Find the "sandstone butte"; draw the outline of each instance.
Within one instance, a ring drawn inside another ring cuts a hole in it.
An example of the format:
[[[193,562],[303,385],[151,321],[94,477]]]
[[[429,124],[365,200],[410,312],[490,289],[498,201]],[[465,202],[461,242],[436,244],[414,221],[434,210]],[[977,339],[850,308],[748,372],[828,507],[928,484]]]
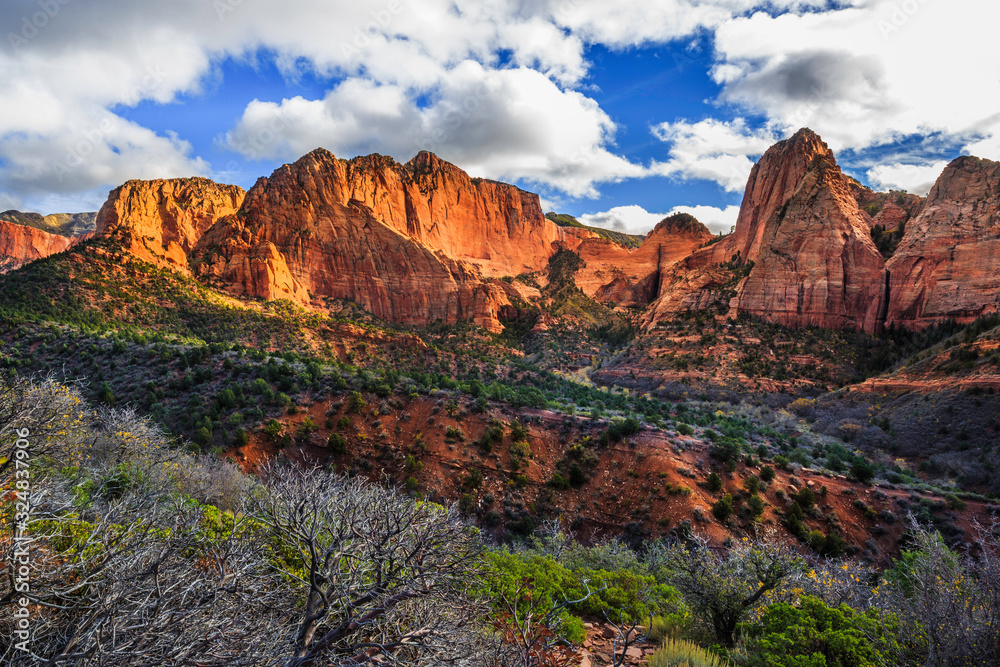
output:
[[[647,323],[653,324],[675,312],[708,307],[716,299],[716,293],[725,287],[737,288],[730,284],[732,272],[723,268],[722,264],[741,265],[757,261],[764,236],[766,224],[792,196],[808,170],[814,156],[829,151],[816,134],[806,130],[801,130],[790,139],[780,142],[769,149],[752,169],[746,188],[734,232],[720,241],[697,251],[670,269],[662,278],[658,298],[647,316]]]
[[[1000,165],[989,161],[962,157],[947,167],[926,201],[901,193],[875,193],[842,174],[827,144],[806,128],[769,149],[751,171],[734,234],[717,240],[691,216],[673,216],[660,223],[634,251],[579,228],[562,228],[543,217],[537,196],[506,184],[469,177],[464,171],[424,151],[404,165],[379,154],[342,161],[321,148],[259,180],[250,191],[200,178],[129,182],[113,191],[96,218],[97,232],[142,259],[209,280],[237,294],[320,305],[324,297],[353,299],[380,318],[413,325],[470,320],[493,331],[502,330],[501,318],[513,315],[517,285],[489,279],[545,270],[549,258],[562,246],[578,252],[586,264],[577,275],[578,286],[595,299],[625,307],[650,307],[647,326],[680,310],[708,307],[729,298],[729,315],[745,311],[789,326],[857,327],[873,333],[885,323],[920,327],[951,316],[965,321],[998,309],[1000,287],[994,266],[1000,243],[997,208],[1000,191]],[[3,271],[67,248],[72,240],[7,222],[0,230]],[[886,265],[871,239],[871,227],[906,230],[897,251]]]
[[[696,252],[672,268],[662,279],[659,297],[647,317],[650,326],[674,311],[708,306],[721,296],[732,296],[730,314],[746,312],[789,326],[855,327],[870,331],[878,331],[885,314],[887,297],[885,264],[871,237],[872,218],[859,208],[855,182],[841,172],[828,146],[813,132],[804,128],[789,139],[776,144],[765,153],[750,174],[734,233],[721,241]]]
[[[404,166],[378,154],[344,161],[321,148],[257,181],[238,214],[223,219],[203,236],[192,255],[197,259],[199,275],[221,281],[232,293],[269,298],[286,298],[305,303],[325,297],[352,299],[380,318],[413,325],[471,320],[492,331],[501,331],[500,316],[515,313],[507,296],[517,293],[504,283],[484,279],[543,269],[565,234],[543,216],[537,196],[505,184],[472,178],[454,166],[424,151]]]
[[[1000,163],[973,157],[960,157],[949,164],[931,189],[921,214],[906,224],[905,233],[895,253],[887,263],[890,276],[890,299],[887,322],[894,325],[919,328],[950,318],[966,323],[979,316],[1000,311],[1000,175]]]
[[[792,327],[815,325],[828,328],[855,328],[873,332],[881,328],[887,305],[885,262],[870,235],[871,224],[860,210],[851,190],[849,179],[841,172],[828,148],[814,155],[806,172],[792,194],[766,222],[754,265],[738,297],[738,309]]]
[[[711,235],[697,222],[672,236],[672,225],[665,225],[634,252],[603,241],[587,230],[560,227],[544,217],[537,196],[511,185],[470,177],[464,171],[424,151],[404,165],[379,154],[342,161],[321,148],[263,178],[249,191],[238,215],[226,217],[204,234],[191,254],[201,276],[221,282],[233,293],[268,298],[286,298],[306,303],[325,298],[350,298],[380,318],[411,325],[470,320],[492,331],[502,331],[501,318],[516,315],[511,299],[519,295],[516,286],[490,278],[545,271],[549,258],[562,246],[579,252],[588,263],[582,287],[593,296],[645,306],[656,292],[656,276],[662,264],[679,260]]]
[[[25,225],[0,219],[0,273],[5,273],[16,269],[28,263],[66,250],[79,241],[81,237],[70,237],[57,234],[53,234]]]
[[[124,249],[139,258],[155,265],[189,273],[188,255],[202,235],[219,219],[238,212],[246,193],[243,189],[233,185],[223,185],[204,178],[144,180],[132,180],[113,190],[97,215],[96,236],[117,240]]]
[[[583,238],[577,244],[568,238],[566,245],[578,253],[585,263],[575,276],[577,286],[589,296],[599,301],[626,307],[645,307],[655,299],[659,292],[660,276],[671,267],[711,240],[713,236],[707,227],[688,214],[678,213],[663,220],[648,234],[639,248],[630,249],[585,230],[577,230]]]

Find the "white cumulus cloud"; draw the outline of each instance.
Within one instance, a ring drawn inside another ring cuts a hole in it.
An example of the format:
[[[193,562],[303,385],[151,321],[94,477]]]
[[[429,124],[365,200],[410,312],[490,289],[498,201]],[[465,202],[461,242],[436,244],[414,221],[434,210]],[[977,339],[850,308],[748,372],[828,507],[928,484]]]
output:
[[[749,128],[743,119],[738,118],[730,122],[708,119],[693,123],[683,120],[656,125],[652,129],[655,136],[669,145],[669,160],[652,164],[651,170],[661,175],[686,179],[702,179],[716,182],[728,192],[742,192],[745,186],[756,157],[762,154],[780,138],[767,128],[756,130]]]
[[[708,206],[677,206],[664,213],[651,212],[639,205],[626,205],[612,208],[606,211],[581,215],[577,219],[585,225],[605,228],[632,234],[643,235],[649,232],[658,223],[665,218],[676,213],[687,213],[694,216],[714,233],[728,233],[735,224],[739,211],[739,206],[730,206],[723,208]]]
[[[927,164],[893,164],[876,166],[867,171],[867,177],[874,188],[882,190],[904,190],[925,197],[948,163],[943,160]]]
[[[376,151],[389,154],[403,162],[426,148],[477,176],[505,180],[521,180],[553,187],[573,197],[596,196],[596,184],[645,175],[645,169],[609,151],[616,125],[594,101],[578,92],[563,90],[544,74],[529,68],[492,70],[472,61],[464,61],[442,76],[433,103],[421,108],[412,89],[355,78],[348,79],[329,92],[323,100],[307,100],[300,97],[274,102],[252,101],[225,142],[246,157],[292,159],[320,145],[345,158]]]

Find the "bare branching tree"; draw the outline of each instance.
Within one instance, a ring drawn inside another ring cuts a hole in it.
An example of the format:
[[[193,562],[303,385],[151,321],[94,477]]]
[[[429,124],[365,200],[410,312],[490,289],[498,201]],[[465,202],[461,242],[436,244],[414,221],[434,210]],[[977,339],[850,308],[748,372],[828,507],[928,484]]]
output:
[[[7,485],[16,464],[17,440],[22,437],[29,442],[32,459],[37,459],[63,454],[72,444],[74,433],[81,422],[83,402],[74,388],[60,384],[50,377],[38,378],[14,377],[0,383],[0,485]]]
[[[499,598],[496,603],[500,610],[495,623],[505,642],[513,650],[504,664],[516,667],[567,666],[579,662],[580,653],[563,638],[563,618],[566,611],[573,606],[583,603],[594,594],[586,581],[582,582],[585,589],[585,595],[577,599],[550,600],[545,596],[536,594],[533,580],[528,577],[516,582],[512,590],[498,592]]]
[[[425,602],[454,611],[464,604],[457,593],[465,584],[480,550],[478,539],[456,514],[433,504],[415,502],[392,491],[360,481],[333,476],[319,469],[305,471],[288,467],[272,467],[264,471],[262,488],[248,497],[244,512],[268,532],[273,551],[269,558],[276,575],[288,580],[302,602],[291,599],[283,607],[296,626],[288,665],[307,666],[334,659],[340,664],[366,664],[377,657],[383,662],[405,663],[423,652],[441,651],[455,622],[453,615],[415,612],[428,609]]]
[[[7,647],[4,664],[59,665],[133,665],[142,664],[263,665],[274,655],[274,647],[260,643],[260,636],[271,636],[287,623],[276,610],[289,595],[279,583],[264,575],[265,565],[247,526],[231,517],[220,532],[210,528],[200,507],[170,506],[140,487],[108,503],[79,514],[74,506],[36,497],[37,511],[31,523],[31,589],[27,594],[14,591],[11,566],[0,600],[0,607],[11,609],[19,597],[30,599],[31,620],[30,655]],[[11,539],[4,535],[8,565],[13,564]],[[3,628],[4,636],[13,636],[12,628]]]
[[[659,571],[658,579],[666,580],[680,591],[695,617],[703,621],[722,645],[732,647],[735,643],[740,623],[747,619],[755,609],[778,600],[798,583],[803,575],[804,561],[795,551],[768,535],[761,538],[743,538],[724,550],[713,549],[706,538],[697,535],[688,541],[654,545],[648,554],[652,567]]]
[[[648,588],[639,592],[639,604],[648,608],[648,613],[644,618],[636,614],[630,617],[622,608],[613,612],[605,610],[604,614],[605,620],[614,630],[615,634],[612,645],[612,661],[613,667],[619,667],[626,664],[629,648],[649,639],[652,627],[655,607],[654,602],[654,596]]]
[[[10,491],[15,476],[8,474],[0,498],[0,633],[6,641],[22,632],[20,613],[27,608],[27,642],[0,642],[0,663],[14,665],[89,666],[148,665],[359,665],[364,664],[485,665],[484,656],[502,656],[506,650],[485,621],[488,607],[465,594],[481,549],[476,533],[446,508],[405,498],[392,490],[327,475],[320,471],[267,469],[263,482],[241,477],[227,464],[187,455],[154,426],[127,410],[86,410],[75,393],[46,382],[4,387],[0,444],[17,447],[20,428],[31,432],[29,499]],[[23,527],[30,543],[18,539]]]
[[[979,550],[975,555],[953,551],[945,543],[940,534],[922,527],[911,516],[909,531],[913,541],[894,568],[888,571],[886,580],[875,597],[875,605],[885,612],[887,636],[894,638],[889,648],[897,665],[939,665],[944,667],[1000,664],[1000,550],[995,531],[979,528]]]

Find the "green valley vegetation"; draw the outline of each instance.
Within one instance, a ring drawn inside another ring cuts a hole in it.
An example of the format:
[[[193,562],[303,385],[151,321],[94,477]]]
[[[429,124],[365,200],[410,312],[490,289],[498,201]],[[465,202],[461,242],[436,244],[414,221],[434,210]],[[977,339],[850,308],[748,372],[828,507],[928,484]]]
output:
[[[32,611],[31,651],[40,659],[57,661],[80,653],[103,663],[177,665],[220,661],[262,665],[338,663],[360,654],[403,665],[463,660],[482,665],[532,665],[573,658],[585,636],[584,620],[596,620],[617,632],[615,658],[640,639],[663,643],[650,664],[675,664],[670,656],[688,656],[686,665],[994,665],[1000,658],[1000,569],[995,568],[997,537],[984,531],[977,555],[950,548],[932,527],[911,519],[902,556],[883,569],[801,551],[764,531],[717,548],[697,533],[632,546],[613,540],[585,546],[552,524],[500,545],[463,520],[458,509],[413,499],[395,490],[327,470],[272,463],[250,477],[217,457],[196,455],[148,421],[120,407],[91,408],[76,389],[48,380],[15,379],[0,385],[0,484],[5,492],[0,507],[5,554],[13,547],[12,525],[19,524],[33,539],[29,600]],[[0,582],[1,632],[14,637],[15,577]],[[32,498],[30,513],[18,507],[18,461],[30,461]],[[4,664],[34,664],[8,642],[3,650]]]

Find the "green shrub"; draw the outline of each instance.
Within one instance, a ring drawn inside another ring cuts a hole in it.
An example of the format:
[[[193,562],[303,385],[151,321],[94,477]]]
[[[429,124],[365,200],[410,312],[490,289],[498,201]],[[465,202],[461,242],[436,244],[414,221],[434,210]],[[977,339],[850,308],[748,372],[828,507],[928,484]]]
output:
[[[274,419],[270,419],[266,424],[264,428],[264,433],[267,438],[273,441],[277,440],[281,433],[282,427],[281,423]]]
[[[212,443],[213,435],[212,431],[205,427],[201,427],[195,434],[194,441],[199,445],[204,447]]]
[[[338,433],[331,433],[328,439],[327,445],[331,454],[336,455],[344,455],[347,451],[347,441],[345,437]]]
[[[946,503],[949,509],[957,510],[961,511],[967,509],[967,503],[954,494],[949,494],[945,496]]]
[[[504,605],[516,606],[519,615],[532,614],[534,622],[538,623],[553,612],[555,608],[571,599],[569,591],[580,584],[572,572],[550,556],[517,554],[504,551],[496,551],[485,554],[484,566],[479,579],[479,593],[494,604],[498,612],[505,611]],[[580,643],[587,637],[581,620],[574,618],[567,610],[561,610],[553,618],[554,631],[571,643]],[[499,514],[492,510],[490,514],[497,514],[489,520],[499,521]],[[522,617],[518,621],[524,621],[529,619]]]
[[[722,490],[723,486],[723,482],[720,476],[717,473],[713,472],[709,474],[706,480],[706,485],[708,490],[713,493],[716,493]]]
[[[368,405],[359,391],[351,391],[348,395],[346,404],[348,412],[357,413],[361,412]]]
[[[857,460],[852,465],[850,471],[852,477],[857,481],[863,484],[869,484],[875,476],[874,468],[867,462],[862,460]]]
[[[712,505],[712,514],[721,522],[727,521],[731,516],[733,512],[733,498],[731,494],[728,494]]]
[[[678,433],[682,435],[689,436],[693,435],[694,432],[693,429],[690,425],[684,423],[680,423],[677,428]]]
[[[754,667],[870,667],[887,664],[886,659],[876,648],[871,639],[884,634],[884,626],[874,610],[863,614],[843,604],[839,607],[830,607],[817,597],[801,596],[798,607],[783,603],[771,605],[764,612],[758,624],[748,626],[745,632],[748,664]]]
[[[110,386],[107,382],[103,382],[99,396],[100,402],[108,406],[114,406],[115,402],[115,395]]]
[[[736,439],[726,437],[714,442],[710,448],[710,456],[720,461],[725,462],[735,461],[739,458],[741,451],[741,444]]]
[[[559,473],[555,471],[549,481],[549,485],[558,490],[567,490],[571,488],[571,484],[569,480],[564,477]]]
[[[805,511],[807,511],[814,507],[816,502],[816,494],[808,487],[803,487],[794,497],[795,502]]]

